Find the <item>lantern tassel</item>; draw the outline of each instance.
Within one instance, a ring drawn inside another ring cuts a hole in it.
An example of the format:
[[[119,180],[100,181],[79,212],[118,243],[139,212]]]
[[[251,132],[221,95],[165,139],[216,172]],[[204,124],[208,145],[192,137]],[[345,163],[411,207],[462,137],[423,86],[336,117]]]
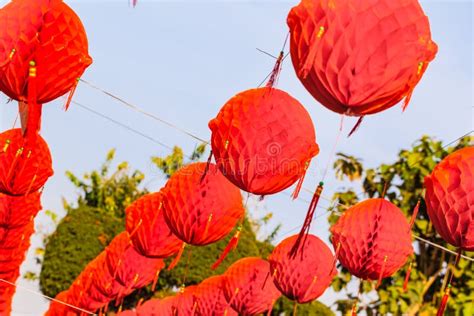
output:
[[[298,197],[302,187],[305,177],[309,164],[309,162],[307,162],[305,166],[305,168],[303,173],[298,182],[294,191],[291,196],[293,200],[296,200]]]
[[[448,301],[449,301],[451,290],[451,285],[448,285],[448,286],[443,297],[442,301],[437,313],[437,316],[443,316],[447,306]]]
[[[276,83],[278,81],[278,77],[280,73],[282,65],[282,61],[284,56],[284,52],[282,51],[281,51],[277,59],[271,74],[270,77],[270,78],[266,85],[267,88],[273,88],[273,87]]]
[[[317,43],[314,42],[321,40],[320,39],[323,35],[325,31],[325,27],[324,26],[320,26],[318,33],[314,32],[313,33],[311,43],[315,43],[312,45],[311,45],[307,55],[302,63],[299,75],[300,76],[304,79],[306,79],[309,74],[309,73],[313,67],[313,64],[320,46],[315,44]]]
[[[415,222],[419,211],[421,201],[421,197],[420,199],[418,199],[417,203],[413,211],[413,213],[410,222],[409,227],[409,231],[411,231]]]
[[[23,126],[25,136],[30,144],[34,145],[38,131],[40,130],[41,114],[42,105],[37,103],[37,84],[36,80],[37,72],[36,64],[34,61],[30,61],[29,74],[28,80],[27,95],[28,109],[26,130]]]
[[[152,286],[152,292],[155,292],[156,288],[160,273],[160,271],[162,270],[158,269],[155,275]]]
[[[175,258],[173,260],[170,264],[167,269],[169,271],[175,268],[175,267],[179,262],[181,258],[185,248],[186,244],[183,242],[182,246],[179,251]]]
[[[209,170],[210,165],[212,160],[213,153],[211,149],[206,165],[204,172],[201,178],[200,182],[202,182],[206,176]]]
[[[301,230],[295,243],[290,252],[290,257],[294,258],[300,249],[303,248],[306,237],[309,232],[312,220],[322,192],[324,184],[323,182],[320,182],[314,194],[307,213],[303,226]]]
[[[80,78],[77,78],[74,84],[70,90],[64,107],[65,109],[65,111],[67,111],[70,105],[75,92],[79,82]]]
[[[411,261],[407,271],[406,274],[403,287],[403,291],[406,292],[407,292],[408,288],[408,285],[410,278],[413,265],[413,261]]]
[[[364,117],[365,116],[361,116],[361,118],[360,116],[357,122],[351,130],[349,134],[348,133],[348,137],[351,137],[359,128],[363,121]]]
[[[379,288],[381,284],[383,279],[383,275],[385,272],[386,265],[388,260],[388,256],[385,256],[384,259],[377,283],[376,288],[377,289]]]
[[[237,231],[231,239],[221,254],[219,258],[211,267],[212,270],[216,270],[225,259],[230,252],[235,250],[238,245],[242,228],[242,226],[237,227]]]

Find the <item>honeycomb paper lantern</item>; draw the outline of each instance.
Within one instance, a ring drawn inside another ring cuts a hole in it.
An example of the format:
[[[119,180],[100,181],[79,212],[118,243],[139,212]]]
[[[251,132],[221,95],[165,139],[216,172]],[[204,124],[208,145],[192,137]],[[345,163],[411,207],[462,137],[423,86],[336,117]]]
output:
[[[236,316],[238,315],[229,305],[224,294],[224,288],[223,290],[224,280],[224,276],[213,276],[201,282],[198,286],[195,292],[197,309],[196,307],[196,316],[219,316],[223,315],[232,316]]]
[[[425,198],[429,217],[436,230],[442,237],[446,241],[452,245],[466,251],[474,251],[474,147],[468,147],[459,150],[449,155],[440,163],[435,168],[431,174],[425,178],[425,182],[426,194]]]
[[[153,299],[146,302],[138,307],[136,311],[137,316],[167,316],[174,315],[175,311],[174,307],[175,303],[174,304],[175,296],[171,297],[167,297],[163,299],[157,300],[159,299]]]
[[[28,145],[23,137],[20,129],[10,129],[0,134],[0,192],[9,195],[25,195],[38,191],[53,174],[51,155],[47,143],[39,136],[34,146]]]
[[[437,45],[432,41],[429,22],[417,0],[403,0],[399,1],[385,0],[362,0],[358,1],[344,0],[303,0],[290,11],[287,20],[290,31],[290,49],[292,61],[297,75],[307,90],[324,106],[335,112],[347,115],[358,116],[377,113],[391,107],[404,99],[406,106],[414,89],[437,52]]]
[[[4,6],[0,11],[0,63],[0,88],[8,97],[23,102],[28,102],[28,124],[35,132],[39,127],[41,108],[40,104],[51,101],[70,91],[72,95],[80,77],[92,61],[88,53],[88,42],[84,28],[79,18],[70,7],[60,0],[15,0]]]
[[[224,284],[224,293],[228,302],[235,311],[240,315],[256,315],[272,309],[273,304],[280,298],[281,294],[275,286],[270,271],[270,265],[267,261],[260,258],[249,257],[241,259],[230,266],[224,275],[225,279]]]
[[[298,236],[293,236],[286,239],[276,246],[268,259],[273,277],[274,282],[277,288],[288,298],[302,304],[308,303],[320,297],[330,285],[334,277],[337,273],[335,266],[335,259],[331,251],[326,244],[314,235],[308,234],[305,242],[300,254],[294,257],[290,256],[291,249],[296,241]]]
[[[134,247],[141,255],[156,258],[166,258],[175,254],[179,251],[182,245],[182,241],[177,238],[171,231],[166,223],[163,213],[163,195],[159,192],[148,194],[140,198],[126,208],[126,229],[130,235],[130,238]]]
[[[230,233],[235,225],[245,215],[240,191],[222,175],[214,164],[210,163],[206,172],[206,163],[194,163],[182,168],[171,177],[163,190],[164,198],[164,217],[172,232],[180,239],[188,244],[199,246],[207,245],[222,239]]]
[[[365,200],[348,209],[331,229],[333,243],[337,257],[342,265],[353,275],[365,280],[380,280],[393,275],[405,264],[409,256],[413,254],[411,235],[409,224],[401,210],[391,203],[382,198]]]
[[[215,157],[218,167],[229,180],[243,190],[254,194],[265,195],[277,193],[289,187],[303,177],[312,158],[318,154],[319,148],[316,143],[315,130],[309,114],[299,102],[284,91],[274,88],[267,87],[247,90],[238,94],[229,100],[222,108],[216,118],[209,122],[209,126],[212,132],[212,152]]]

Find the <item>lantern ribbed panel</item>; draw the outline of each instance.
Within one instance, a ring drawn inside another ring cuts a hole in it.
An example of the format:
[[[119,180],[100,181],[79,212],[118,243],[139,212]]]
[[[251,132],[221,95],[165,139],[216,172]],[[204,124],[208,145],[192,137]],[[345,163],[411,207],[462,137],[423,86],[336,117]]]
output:
[[[63,95],[77,84],[77,80],[93,61],[88,54],[88,44],[86,34],[81,21],[71,8],[61,1],[57,0],[16,0],[9,3],[0,10],[0,23],[2,27],[0,31],[0,90],[15,100],[26,100],[29,62],[35,60],[37,68],[37,103],[46,103]]]
[[[126,231],[130,234],[132,243],[136,250],[143,256],[158,258],[165,258],[174,255],[180,250],[182,243],[170,230],[164,218],[162,205],[163,197],[161,192],[144,195],[126,208]]]
[[[34,147],[27,145],[25,140],[22,135],[21,129],[10,129],[0,134],[0,192],[9,195],[23,195],[36,192],[43,186],[49,177],[53,175],[52,162],[51,155],[47,143],[39,136]]]
[[[268,261],[258,258],[249,257],[241,259],[230,266],[224,275],[225,279],[224,284],[224,293],[228,301],[233,309],[243,316],[260,314],[272,308],[272,306],[281,295],[281,294],[275,286],[273,282]]]
[[[229,305],[225,297],[224,292],[223,286],[224,278],[223,276],[215,276],[207,279],[201,282],[198,286],[196,293],[197,308],[196,312],[196,316],[219,316],[223,315],[232,316],[236,316],[238,315]]]
[[[435,167],[431,175],[425,178],[426,195],[425,198],[429,217],[436,230],[442,237],[446,241],[452,245],[467,251],[474,251],[474,147],[468,147],[459,150],[451,154]]]
[[[308,113],[298,101],[282,90],[271,88],[259,88],[244,91],[231,98],[222,108],[216,118],[209,122],[209,126],[212,132],[212,150],[219,168],[229,180],[244,191],[260,195],[266,195],[279,192],[289,187],[303,176],[311,159],[318,154],[319,148],[316,142],[314,126]]]
[[[167,297],[159,300],[155,299],[150,300],[144,303],[139,307],[137,308],[136,312],[137,316],[172,316],[174,312],[175,296],[171,297]]]
[[[230,233],[238,221],[243,217],[244,213],[240,191],[221,174],[215,165],[211,163],[205,177],[203,178],[206,168],[206,163],[194,163],[182,168],[171,177],[162,191],[164,195],[164,217],[171,231],[180,239],[188,244],[201,246],[213,243],[223,238]]]
[[[296,256],[290,256],[290,252],[297,239],[298,235],[287,238],[277,245],[268,259],[271,269],[275,285],[285,296],[302,304],[310,302],[320,297],[329,286],[337,273],[334,257],[327,245],[314,235],[308,234],[304,246]]]
[[[0,227],[16,228],[24,226],[33,221],[38,212],[41,210],[40,193],[35,192],[25,196],[11,196],[0,193]]]
[[[388,201],[380,199],[369,199],[359,203],[345,211],[338,221],[331,229],[333,246],[336,250],[339,246],[338,257],[341,264],[353,275],[365,280],[377,280],[381,277],[385,278],[394,275],[406,262],[408,257],[413,254],[413,249],[409,224],[400,209]]]
[[[412,91],[437,53],[437,45],[432,41],[429,21],[417,0],[363,0],[359,1],[345,0],[303,0],[289,12],[287,21],[290,31],[290,51],[296,74],[313,97],[330,110],[348,115],[360,116],[380,112],[396,104],[404,98],[410,97]]]

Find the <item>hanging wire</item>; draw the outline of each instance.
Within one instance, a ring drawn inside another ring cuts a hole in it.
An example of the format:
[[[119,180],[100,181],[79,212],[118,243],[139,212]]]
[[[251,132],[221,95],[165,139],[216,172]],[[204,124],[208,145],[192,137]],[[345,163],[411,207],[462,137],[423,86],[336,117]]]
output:
[[[29,292],[38,296],[40,296],[48,300],[56,302],[64,305],[84,313],[91,315],[98,315],[96,314],[91,312],[73,305],[67,303],[56,299],[45,295],[41,293],[22,286],[16,284],[0,278],[0,282],[3,282],[18,289]]]
[[[159,117],[154,114],[150,113],[139,107],[127,101],[122,98],[95,85],[83,79],[79,80],[92,88],[103,93],[116,100],[128,107],[155,120],[172,128],[199,141],[204,143],[209,144],[209,142],[198,136],[182,128]]]

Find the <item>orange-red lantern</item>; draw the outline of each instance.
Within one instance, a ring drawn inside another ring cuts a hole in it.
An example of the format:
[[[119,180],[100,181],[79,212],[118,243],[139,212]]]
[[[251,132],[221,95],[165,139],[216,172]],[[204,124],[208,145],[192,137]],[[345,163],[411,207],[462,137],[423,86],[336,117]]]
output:
[[[222,175],[214,164],[209,164],[206,173],[206,163],[194,163],[182,168],[171,177],[162,191],[164,195],[164,217],[172,232],[185,243],[200,246],[211,244],[227,236],[244,214],[240,191]]]
[[[212,152],[215,157],[217,166],[230,181],[243,190],[254,194],[263,195],[273,194],[282,191],[303,178],[312,158],[318,154],[319,148],[316,142],[314,126],[308,113],[298,101],[282,90],[270,87],[246,90],[238,94],[229,100],[220,111],[216,118],[209,122],[209,126],[212,132]]]
[[[153,280],[158,278],[159,273],[164,266],[163,260],[145,257],[139,254],[132,246],[129,236],[127,232],[122,232],[113,239],[106,249],[106,258],[105,258],[109,272],[119,284],[123,286],[128,291],[142,287],[152,282]]]
[[[224,294],[231,307],[241,315],[256,315],[271,310],[274,304],[281,294],[275,286],[273,282],[273,278],[270,272],[270,264],[265,260],[259,258],[247,257],[239,260],[230,266],[224,275]]]
[[[176,237],[171,231],[166,223],[163,213],[163,196],[160,191],[155,193],[148,194],[140,198],[126,208],[126,229],[129,234],[133,245],[138,252],[144,256],[156,258],[165,258],[173,255],[179,252],[183,242]]]
[[[454,246],[466,251],[474,251],[474,147],[469,147],[459,150],[449,155],[438,164],[430,175],[425,178],[426,195],[425,198],[429,217],[436,230],[444,240]]]
[[[379,198],[365,200],[348,209],[331,229],[333,246],[336,250],[336,255],[341,264],[352,274],[364,280],[376,280],[380,283],[382,279],[393,275],[405,264],[409,256],[413,254],[413,250],[410,227],[408,222],[400,209],[385,199]]]
[[[154,316],[166,316],[175,315],[176,312],[174,307],[175,305],[175,296],[171,296],[159,300],[157,299],[153,299],[146,302],[138,307],[137,306],[136,314],[139,316],[151,315]]]
[[[287,21],[290,31],[291,56],[297,76],[313,97],[326,107],[335,112],[352,116],[362,116],[379,112],[389,108],[405,98],[405,108],[416,85],[437,53],[437,45],[432,41],[429,22],[417,0],[394,1],[390,0],[371,1],[367,0],[358,1],[344,0],[303,0],[289,12]]]
[[[34,146],[29,145],[23,137],[20,129],[11,129],[0,134],[0,192],[9,195],[26,195],[38,191],[45,183],[49,177],[53,175],[51,155],[47,143],[39,136]]]
[[[72,95],[80,77],[92,61],[88,53],[88,42],[84,28],[79,18],[70,7],[60,0],[16,0],[9,3],[0,10],[0,23],[2,27],[0,31],[0,90],[11,98],[28,104],[28,127],[35,133],[39,127],[39,123],[41,112],[41,104],[51,101],[70,91]]]
[[[329,286],[337,272],[335,265],[335,258],[326,244],[314,235],[308,234],[301,250],[300,255],[293,256],[289,255],[297,239],[298,235],[287,238],[277,245],[271,254],[268,259],[273,277],[274,282],[277,288],[287,297],[301,304],[310,302],[320,297]]]
[[[201,282],[198,286],[195,292],[196,302],[196,316],[218,316],[222,315],[231,316],[238,316],[237,312],[232,309],[229,305],[225,297],[223,288],[224,282],[224,276],[215,276],[207,279]]]

